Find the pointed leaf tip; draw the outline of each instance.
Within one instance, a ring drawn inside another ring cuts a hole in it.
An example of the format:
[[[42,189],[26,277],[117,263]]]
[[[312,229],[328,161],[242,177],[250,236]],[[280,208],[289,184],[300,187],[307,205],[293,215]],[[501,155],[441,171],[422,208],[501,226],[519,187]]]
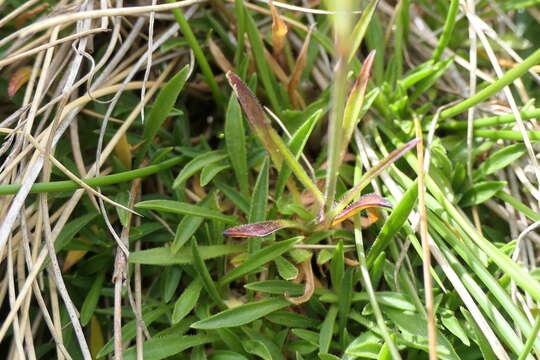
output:
[[[271,234],[278,230],[294,226],[294,224],[284,220],[273,220],[271,221],[267,221],[248,224],[241,225],[229,228],[224,231],[223,235],[227,236],[236,237],[263,237]]]
[[[346,208],[337,215],[332,222],[333,226],[356,214],[361,211],[365,209],[376,207],[393,208],[390,202],[384,198],[376,194],[369,194],[363,196],[357,201],[353,203]]]

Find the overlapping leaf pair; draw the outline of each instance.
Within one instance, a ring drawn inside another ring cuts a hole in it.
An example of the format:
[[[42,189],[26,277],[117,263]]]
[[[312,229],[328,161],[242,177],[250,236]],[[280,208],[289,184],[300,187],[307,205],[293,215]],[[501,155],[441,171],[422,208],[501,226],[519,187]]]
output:
[[[391,208],[391,204],[384,198],[376,194],[363,195],[359,200],[352,202],[371,181],[385,169],[418,143],[418,138],[413,140],[391,153],[379,163],[370,169],[360,180],[356,186],[348,191],[340,202],[317,218],[315,226],[287,220],[275,220],[253,223],[232,227],[224,231],[224,235],[235,237],[263,237],[285,228],[295,228],[305,232],[309,232],[315,229],[325,229],[336,225],[365,209],[376,208]],[[319,209],[325,209],[325,199],[322,193],[274,129],[266,118],[262,107],[254,95],[243,81],[234,72],[228,72],[227,77],[246,115],[249,125],[268,152],[271,160],[279,170],[286,164],[315,199]],[[358,123],[374,55],[372,52],[367,58],[358,79],[355,83],[351,92],[346,106],[344,122],[348,125],[344,129],[344,142],[342,153],[346,151],[346,145],[352,136],[352,130]]]

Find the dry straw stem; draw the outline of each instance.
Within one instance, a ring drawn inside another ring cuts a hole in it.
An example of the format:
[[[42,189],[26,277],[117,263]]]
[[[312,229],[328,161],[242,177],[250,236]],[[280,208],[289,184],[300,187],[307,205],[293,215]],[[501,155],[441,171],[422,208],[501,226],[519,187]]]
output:
[[[430,360],[437,360],[437,338],[434,309],[433,288],[433,283],[431,275],[431,255],[428,236],[428,226],[427,213],[425,201],[425,195],[426,189],[424,180],[425,176],[424,171],[425,167],[424,160],[424,142],[422,130],[419,118],[415,117],[416,136],[420,139],[417,145],[418,167],[417,171],[418,177],[418,209],[420,217],[420,234],[422,243],[423,255],[423,272],[428,331],[429,353]]]
[[[36,54],[49,48],[57,46],[63,43],[79,39],[83,37],[94,35],[99,33],[108,32],[108,29],[102,29],[98,28],[87,31],[70,35],[60,39],[53,41],[51,41],[45,44],[19,54],[12,56],[0,61],[0,69],[5,66],[13,63],[18,61],[22,59]]]
[[[118,8],[84,11],[56,16],[28,26],[14,33],[0,41],[0,45],[7,43],[14,38],[27,36],[40,31],[51,28],[55,26],[72,23],[81,20],[93,19],[105,17],[124,16],[134,16],[152,12],[158,12],[167,11],[206,2],[206,0],[185,0],[168,4],[164,4],[152,6],[141,6]]]

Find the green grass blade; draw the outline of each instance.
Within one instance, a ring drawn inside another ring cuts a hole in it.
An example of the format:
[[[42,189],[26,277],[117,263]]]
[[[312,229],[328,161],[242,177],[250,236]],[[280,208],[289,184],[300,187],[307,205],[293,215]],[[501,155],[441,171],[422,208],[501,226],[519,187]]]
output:
[[[93,315],[96,308],[98,302],[105,277],[105,271],[101,271],[96,278],[86,297],[83,303],[81,310],[80,316],[82,325],[85,326],[88,324]]]
[[[352,59],[356,54],[363,40],[369,25],[377,7],[379,0],[371,0],[363,10],[360,18],[354,27],[351,36],[353,40],[351,46],[351,50],[348,61],[350,63]]]
[[[126,182],[134,179],[148,176],[159,172],[178,164],[183,161],[183,157],[176,157],[161,163],[134,170],[127,171],[111,175],[102,176],[88,179],[81,179],[84,183],[92,187],[98,187]],[[68,181],[61,181],[37,183],[31,187],[30,193],[56,192],[63,191],[69,191],[79,189],[80,185],[70,180]],[[14,184],[10,185],[0,185],[0,195],[5,195],[16,194],[21,187],[19,184]]]
[[[237,223],[236,217],[225,215],[218,211],[187,203],[170,200],[149,200],[140,202],[135,205],[136,208],[153,210],[184,215],[196,216],[209,219],[216,220],[231,224]]]
[[[385,250],[389,243],[400,230],[403,225],[416,204],[418,187],[415,180],[415,182],[411,184],[399,202],[384,223],[382,228],[369,251],[367,257],[367,266],[370,270],[378,255]]]
[[[171,319],[172,324],[176,324],[182,320],[186,316],[191,312],[196,305],[199,298],[200,293],[203,287],[202,281],[198,278],[195,278],[190,284],[182,293],[175,303]]]
[[[252,48],[252,53],[258,70],[258,74],[260,77],[267,96],[273,109],[279,116],[282,110],[282,105],[277,90],[277,83],[273,72],[269,66],[266,58],[264,45],[260,35],[260,32],[248,11],[245,11],[246,29]]]
[[[193,260],[193,266],[197,273],[200,277],[202,281],[202,284],[206,291],[209,296],[217,306],[221,309],[225,309],[226,306],[222,299],[221,295],[217,288],[216,284],[213,280],[204,259],[199,250],[196,238],[192,239],[191,253]]]
[[[251,322],[281,309],[291,305],[288,301],[282,298],[271,298],[262,301],[254,302],[238,306],[221,312],[199,321],[192,324],[191,327],[197,329],[215,329],[233,327],[247,324]]]
[[[287,251],[293,248],[303,237],[296,237],[275,243],[254,252],[241,264],[223,276],[219,282],[221,286],[225,285],[236,279],[245,275],[257,269],[266,263],[273,260]]]
[[[438,62],[442,55],[449,42],[452,37],[456,21],[456,16],[459,9],[459,0],[451,0],[449,6],[442,33],[432,56],[433,62]]]
[[[143,137],[146,142],[145,147],[137,153],[139,160],[143,158],[148,146],[152,140],[157,134],[163,123],[169,115],[176,101],[186,82],[190,70],[189,65],[185,65],[171,80],[170,79],[159,92],[144,124]]]
[[[440,120],[442,121],[455,116],[465,111],[471,107],[483,101],[501,90],[506,86],[510,85],[514,81],[522,76],[533,66],[540,62],[540,49],[538,49],[530,55],[516,66],[509,70],[499,79],[474,95],[459,103],[441,112]]]
[[[473,180],[477,181],[504,168],[509,165],[518,160],[521,156],[525,154],[526,149],[524,144],[514,144],[506,147],[495,152],[488,157],[479,167],[473,174]]]
[[[288,144],[289,149],[294,156],[298,160],[310,136],[323,113],[323,110],[317,110],[314,114],[309,117],[297,130],[292,136]],[[279,199],[284,189],[286,182],[292,171],[287,164],[283,164],[276,183],[274,198]]]
[[[164,266],[176,264],[189,264],[193,263],[193,258],[191,249],[187,247],[180,249],[177,253],[173,253],[170,247],[158,247],[155,248],[131,252],[128,259],[130,263],[150,265],[155,265]],[[227,255],[240,253],[246,251],[246,246],[242,245],[204,245],[198,247],[199,253],[203,260],[208,260]]]
[[[241,111],[240,106],[235,98],[231,95],[227,109],[225,123],[225,138],[226,146],[235,174],[240,190],[244,196],[248,196],[249,193],[248,176],[249,175],[247,162],[246,143],[245,137],[244,122]]]
[[[173,184],[173,188],[177,188],[180,186],[188,179],[204,167],[216,162],[218,162],[227,158],[228,154],[221,150],[206,152],[199,155],[186,164],[182,169],[176,178]]]
[[[184,36],[193,52],[196,59],[206,80],[212,91],[214,97],[217,102],[223,106],[225,105],[225,98],[221,90],[218,85],[207,59],[193,32],[189,23],[180,9],[173,9],[172,12],[176,19]],[[174,0],[167,0],[168,3],[174,3]]]

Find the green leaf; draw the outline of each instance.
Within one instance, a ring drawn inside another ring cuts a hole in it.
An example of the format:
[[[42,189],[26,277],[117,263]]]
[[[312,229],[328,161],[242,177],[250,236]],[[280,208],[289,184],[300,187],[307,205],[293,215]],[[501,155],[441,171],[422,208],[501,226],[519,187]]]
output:
[[[375,296],[377,301],[380,305],[391,307],[399,310],[408,311],[415,311],[416,307],[401,293],[385,291],[375,292]],[[365,292],[353,292],[351,300],[353,302],[369,302],[369,295]],[[319,299],[322,302],[334,303],[338,303],[339,299],[338,295],[334,293],[326,293],[321,295]]]
[[[223,276],[220,281],[220,285],[224,285],[255,270],[266,263],[273,260],[285,252],[289,250],[304,237],[293,237],[293,238],[275,243],[256,251],[249,256],[246,261]]]
[[[251,354],[255,355],[265,360],[271,360],[273,359],[269,349],[268,348],[264,343],[264,342],[256,340],[248,340],[244,342],[243,341],[243,346],[246,351],[247,352]]]
[[[348,60],[349,63],[357,56],[357,51],[360,47],[372,18],[374,14],[378,4],[379,0],[371,0],[363,10],[362,14],[352,30],[351,37],[352,40],[351,49]]]
[[[97,305],[105,276],[105,271],[101,271],[94,281],[83,303],[80,314],[80,320],[82,325],[85,326],[88,324],[93,315]]]
[[[170,79],[160,91],[144,123],[143,138],[148,142],[150,142],[158,132],[166,118],[168,117],[186,81],[189,74],[189,65],[185,65],[172,79]]]
[[[338,311],[338,308],[334,306],[331,306],[327,313],[327,314],[321,326],[319,338],[319,352],[324,353],[328,353],[330,348],[331,341],[333,337],[334,327]]]
[[[513,163],[515,161],[519,159],[526,152],[526,148],[524,144],[518,143],[506,147],[495,152],[488,157],[480,166],[474,174],[473,179],[475,181],[482,179],[486,176],[494,173]]]
[[[308,189],[312,192],[321,205],[324,201],[324,196],[308,175],[279,135],[271,126],[264,114],[262,107],[255,96],[243,81],[235,74],[229,71],[227,77],[245,113],[251,128],[255,133],[269,154],[272,161],[279,170],[285,161],[298,179]]]
[[[461,307],[459,308],[472,328],[473,332],[476,336],[476,341],[479,346],[481,351],[483,355],[483,359],[489,360],[493,360],[498,359],[494,353],[492,348],[484,334],[482,330],[477,325],[475,320],[471,314],[465,308]]]
[[[248,222],[253,223],[260,222],[266,220],[266,208],[268,199],[269,171],[268,160],[269,159],[265,158],[261,169],[257,178],[251,199],[250,205],[250,209],[248,217]]]
[[[133,263],[149,265],[163,265],[163,266],[175,264],[189,264],[193,263],[193,258],[190,248],[182,248],[177,253],[173,253],[170,247],[159,247],[151,249],[131,252],[128,259],[130,263]],[[234,245],[219,245],[199,246],[199,251],[203,260],[212,259],[218,257],[242,252],[246,250],[245,245]]]
[[[222,191],[225,196],[234,203],[235,206],[239,209],[245,214],[249,214],[249,203],[247,199],[239,192],[230,186],[221,182],[217,181],[214,183],[219,190]]]
[[[88,225],[98,214],[97,211],[89,214],[84,215],[69,222],[63,227],[58,236],[54,244],[56,252],[61,251],[64,247],[68,245],[79,231]]]
[[[120,204],[126,206],[128,206],[129,198],[129,193],[126,191],[121,191],[114,197],[114,201],[115,201]],[[121,224],[123,225],[121,226],[127,227],[128,225],[128,212],[124,209],[119,207],[115,207],[117,213]]]
[[[291,296],[303,295],[304,291],[304,285],[283,280],[266,280],[262,281],[252,282],[244,285],[245,288],[250,290],[263,292],[265,293],[281,295],[287,293]]]
[[[185,215],[179,223],[175,233],[175,237],[171,246],[172,251],[175,253],[180,250],[185,243],[193,236],[203,222],[205,218],[199,216]],[[211,193],[201,201],[199,206],[206,208],[210,203],[213,197]]]
[[[375,260],[380,253],[384,251],[394,237],[404,224],[413,209],[417,199],[418,186],[415,180],[409,187],[402,198],[386,220],[382,228],[369,251],[367,258],[367,267],[371,268]]]
[[[272,298],[261,301],[253,302],[228,309],[192,324],[191,327],[197,329],[202,329],[206,330],[233,327],[247,324],[258,319],[290,305],[288,301],[282,298]]]
[[[249,192],[248,171],[246,145],[244,123],[240,106],[235,97],[231,95],[227,109],[224,133],[225,131],[225,141],[230,160],[233,167],[240,190],[244,196],[248,196]]]
[[[150,326],[153,322],[168,311],[170,309],[167,307],[160,307],[153,310],[144,312],[142,317],[144,322],[146,326]],[[136,333],[136,320],[132,320],[122,327],[122,343],[128,343],[135,337]],[[100,358],[106,356],[114,350],[114,338],[111,338],[103,347],[96,356],[96,358]]]
[[[427,352],[428,348],[427,329],[426,320],[415,313],[408,313],[389,308],[386,308],[385,315],[402,331],[402,335],[409,341],[414,341],[417,347]],[[459,359],[451,344],[441,332],[437,331],[437,353],[441,359]]]
[[[274,261],[278,270],[279,275],[284,279],[287,280],[291,280],[295,279],[298,275],[298,269],[290,262],[282,256],[278,256]]]
[[[464,193],[462,198],[460,201],[460,205],[464,207],[476,205],[480,204],[486,201],[492,197],[506,186],[506,181],[486,181],[484,182],[480,182],[475,184],[469,189]]]
[[[201,278],[203,286],[210,297],[220,308],[224,309],[226,307],[217,288],[216,284],[213,280],[207,267],[203,257],[201,253],[197,243],[196,238],[192,238],[192,243],[191,250],[193,258],[193,264],[194,268]]]
[[[292,136],[288,144],[289,149],[296,159],[299,159],[306,144],[318,121],[324,112],[322,109],[316,111],[305,121],[302,124]],[[282,192],[292,172],[291,168],[287,164],[283,164],[278,176],[278,179],[275,186],[275,193],[274,197],[278,200]]]
[[[170,357],[192,347],[193,347],[213,342],[217,340],[216,336],[197,334],[199,335],[173,335],[162,337],[156,337],[146,341],[143,344],[143,358],[146,360],[157,360]],[[136,347],[132,346],[124,352],[124,360],[136,360]]]
[[[171,300],[175,293],[181,278],[182,274],[182,269],[177,266],[168,266],[162,274],[160,278],[162,281],[162,293],[163,300],[166,304]]]
[[[276,324],[282,325],[287,327],[291,327],[308,328],[308,327],[315,328],[320,325],[319,321],[304,315],[299,314],[294,312],[284,311],[277,311],[264,318]],[[300,294],[303,294],[303,289],[302,291]]]
[[[175,303],[173,312],[171,320],[174,325],[179,322],[186,316],[191,312],[196,305],[199,298],[200,293],[203,287],[201,280],[197,278],[192,281],[188,287],[184,290],[182,294]]]
[[[232,224],[237,223],[236,217],[224,215],[218,211],[187,203],[170,200],[150,200],[137,203],[135,206],[137,208],[153,210],[178,214],[196,216],[209,219],[221,221],[225,223]]]
[[[185,165],[177,176],[173,184],[173,188],[177,188],[181,185],[188,179],[204,167],[215,162],[218,162],[227,158],[228,154],[221,150],[206,152],[197,156],[190,161]]]
[[[403,145],[402,147],[395,150],[389,154],[382,160],[363,175],[356,186],[348,191],[340,202],[326,215],[326,219],[331,220],[345,208],[370,182],[384,170],[400,158],[411,149],[416,146],[420,139],[416,138]]]
[[[200,185],[203,187],[207,186],[215,177],[218,174],[224,170],[229,168],[232,166],[231,165],[225,162],[215,162],[210,164],[209,164],[204,167],[201,172],[200,179]]]
[[[466,331],[452,311],[448,310],[441,314],[441,320],[443,324],[449,331],[463,342],[466,346],[470,346],[470,342]]]

